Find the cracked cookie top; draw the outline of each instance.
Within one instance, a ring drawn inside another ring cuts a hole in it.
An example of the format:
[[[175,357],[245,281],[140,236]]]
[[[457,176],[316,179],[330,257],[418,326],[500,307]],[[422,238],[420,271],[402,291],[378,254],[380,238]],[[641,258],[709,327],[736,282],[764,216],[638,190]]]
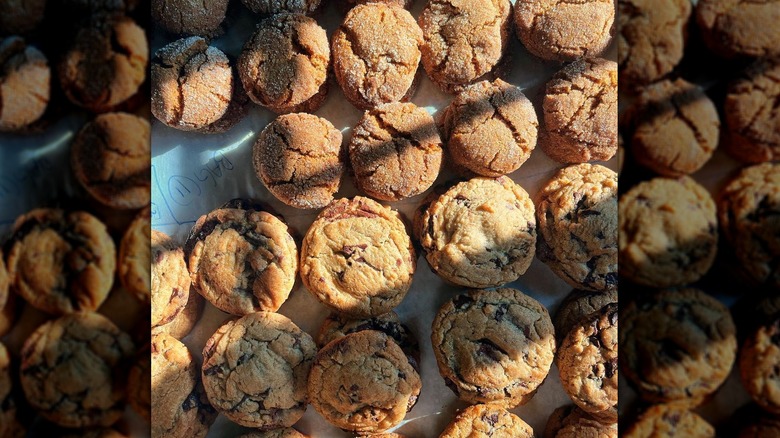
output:
[[[620,368],[624,375],[644,400],[654,403],[673,402],[682,406],[695,407],[718,389],[728,376],[735,360],[737,346],[735,325],[728,308],[714,298],[699,290],[690,288],[677,290],[665,290],[643,294],[621,309],[620,317],[622,328],[618,334],[621,353]]]
[[[780,413],[780,311],[750,334],[744,343],[739,355],[739,365],[741,380],[744,386],[755,402],[768,412],[776,415]]]
[[[688,176],[676,179],[658,178],[640,183],[623,195],[619,201],[618,215],[620,275],[638,284],[657,288],[683,285],[695,282],[708,272],[714,261],[717,251],[718,235],[715,203],[707,190]]]
[[[316,346],[312,338],[284,316],[276,313],[260,311],[226,323],[209,339],[204,348],[202,373],[205,390],[212,405],[229,419],[243,426],[264,429],[290,427],[302,417],[309,401],[307,394],[307,380],[316,352]]]
[[[671,405],[659,404],[647,408],[627,429],[625,437],[630,438],[649,438],[657,436],[703,438],[715,438],[715,429],[701,417],[697,414],[682,407]]]
[[[151,326],[155,327],[169,323],[182,311],[187,304],[191,281],[184,258],[184,254],[181,248],[175,245],[171,238],[162,232],[151,230],[151,298]]]
[[[575,290],[566,296],[559,306],[554,316],[553,321],[557,338],[560,343],[563,339],[570,331],[574,327],[585,317],[598,311],[608,304],[618,302],[618,297],[617,288],[603,292]]]
[[[395,102],[381,105],[365,113],[353,130],[349,145],[349,154],[357,185],[363,191],[375,198],[388,201],[395,201],[417,195],[430,188],[438,176],[442,163],[443,152],[441,139],[432,116],[425,110],[411,103],[399,103]]]
[[[170,127],[185,131],[189,131],[202,129],[220,120],[228,110],[235,85],[233,72],[226,55],[218,49],[209,45],[203,37],[189,37],[172,42],[157,51],[152,61],[152,84],[151,109],[154,116],[159,120]]]
[[[0,41],[0,132],[22,130],[41,118],[47,108],[50,97],[50,80],[51,72],[45,55],[35,48],[26,44],[25,40],[19,37],[11,36]]]
[[[708,48],[720,56],[728,58],[741,57],[763,57],[771,55],[780,54],[780,28],[776,25],[780,17],[780,1],[776,0],[702,0],[697,3],[696,10],[696,19],[704,41]]]
[[[330,423],[342,429],[362,434],[380,432],[398,425],[415,404],[422,388],[421,379],[399,346],[382,332],[367,330],[351,334],[329,344],[318,352],[309,376],[308,393],[313,407]]]
[[[296,13],[308,15],[312,15],[320,10],[321,4],[321,0],[241,0],[244,5],[253,12],[262,15],[273,15],[281,13]]]
[[[32,306],[46,313],[57,314],[96,310],[104,302],[113,284],[116,261],[115,245],[104,224],[90,214],[83,212],[66,212],[55,209],[35,209],[16,219],[8,245],[7,263],[9,275],[13,280],[14,289]]]
[[[592,417],[587,413],[575,405],[566,405],[555,409],[548,419],[544,432],[544,438],[618,438],[618,430],[617,423],[603,423]]]
[[[467,87],[455,98],[445,110],[443,122],[443,129],[451,159],[458,165],[479,175],[496,177],[508,174],[519,168],[530,156],[537,143],[538,122],[536,113],[531,102],[518,88],[497,78],[494,82],[482,81]]]
[[[151,4],[151,14],[154,21],[170,33],[190,35],[212,35],[217,33],[225,17],[229,0],[205,0],[201,2],[186,0],[153,0]]]
[[[120,245],[118,269],[118,275],[123,287],[130,292],[143,303],[150,303],[151,279],[150,266],[152,265],[150,244],[151,238],[151,225],[150,208],[148,207],[138,213],[125,232]]]
[[[532,428],[519,417],[512,413],[500,407],[492,405],[477,404],[459,411],[455,418],[442,433],[439,438],[466,438],[478,436],[483,437],[495,436],[499,437],[530,438],[534,436]]]
[[[423,42],[423,34],[413,17],[407,10],[392,4],[375,3],[357,5],[348,12],[342,24],[335,32],[332,39],[332,52],[336,77],[348,100],[359,109],[367,110],[383,103],[408,100],[414,92],[416,76],[421,55],[420,48]]]
[[[253,160],[255,173],[269,191],[278,199],[288,205],[302,209],[322,208],[329,204],[340,187],[341,179],[345,169],[342,148],[342,134],[328,120],[311,114],[301,113],[280,115],[263,129],[253,147]]]
[[[293,287],[298,266],[297,248],[286,224],[272,214],[262,211],[246,210],[231,208],[220,208],[200,217],[194,226],[186,245],[191,251],[188,265],[193,287],[220,310],[237,315],[243,315],[261,310],[276,311],[284,303]]]
[[[536,223],[533,203],[525,190],[507,177],[491,178],[478,177],[458,184],[436,198],[422,213],[417,221],[420,242],[426,253],[426,258],[432,270],[447,281],[464,287],[495,287],[517,280],[529,267],[534,257],[536,244]]]
[[[57,424],[68,427],[111,426],[122,416],[125,406],[125,380],[133,359],[134,346],[129,336],[100,314],[87,312],[69,314],[47,322],[34,331],[24,343],[21,352],[20,381],[27,400],[44,418]]]
[[[309,229],[303,241],[301,255],[301,277],[305,286],[322,302],[334,310],[355,317],[365,317],[381,315],[391,310],[401,302],[410,288],[416,265],[415,251],[400,213],[363,196],[350,199],[343,198],[335,201],[322,211]]]
[[[540,142],[546,154],[560,163],[578,163],[590,161],[607,161],[617,152],[618,134],[618,114],[617,64],[613,61],[597,58],[574,61],[564,67],[547,83],[543,104],[543,108],[546,133],[544,140]]]
[[[573,287],[586,290],[603,291],[616,291],[618,286],[618,259],[617,255],[618,225],[617,215],[618,205],[618,180],[615,172],[603,166],[585,163],[562,168],[536,195],[536,214],[539,230],[537,245],[537,256],[544,262],[561,278]]]
[[[439,370],[447,385],[460,398],[470,403],[492,403],[500,407],[510,408],[527,403],[532,398],[550,370],[556,349],[554,330],[547,310],[536,300],[516,289],[503,288],[495,290],[473,290],[460,295],[445,303],[439,310],[433,322],[431,339]]]

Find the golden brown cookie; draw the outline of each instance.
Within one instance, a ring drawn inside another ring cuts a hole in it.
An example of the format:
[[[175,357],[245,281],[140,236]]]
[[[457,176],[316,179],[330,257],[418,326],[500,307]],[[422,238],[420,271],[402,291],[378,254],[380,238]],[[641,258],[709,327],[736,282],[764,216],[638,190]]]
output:
[[[350,9],[359,4],[364,4],[368,3],[373,2],[385,3],[395,5],[410,10],[415,0],[336,0],[337,5],[342,13],[346,14]]]
[[[744,386],[755,402],[766,411],[776,415],[780,415],[780,311],[750,334],[743,344],[739,354],[739,365],[741,380]]]
[[[439,438],[459,438],[482,437],[533,438],[534,434],[532,428],[519,417],[498,406],[492,405],[477,404],[461,410],[454,419],[439,436]]]
[[[122,285],[126,289],[143,303],[149,303],[151,291],[151,276],[150,272],[151,260],[150,244],[151,240],[151,224],[150,211],[148,207],[139,212],[126,231],[121,241],[118,260],[118,275]]]
[[[50,95],[50,80],[51,72],[45,55],[35,48],[26,44],[24,39],[14,36],[0,40],[0,132],[23,130],[41,118],[48,106]]]
[[[170,237],[159,231],[151,230],[151,323],[152,327],[169,323],[181,312],[186,305],[190,288],[190,280],[182,249],[175,244]]]
[[[728,58],[739,57],[762,57],[771,55],[780,54],[780,28],[776,25],[780,19],[780,9],[774,0],[747,1],[737,0],[701,0],[696,3],[696,19],[703,39],[708,48],[720,56]]]
[[[624,436],[628,438],[652,438],[657,437],[684,438],[712,438],[716,437],[714,428],[696,413],[680,407],[662,404],[652,406],[645,410],[627,429]]]
[[[155,22],[169,32],[174,34],[197,35],[209,36],[217,33],[221,24],[225,18],[229,0],[211,0],[200,2],[195,2],[188,0],[151,0],[151,16]]]
[[[594,418],[584,411],[575,405],[567,405],[555,409],[548,419],[546,425],[543,436],[545,438],[618,438],[618,428],[616,423],[604,423]]]

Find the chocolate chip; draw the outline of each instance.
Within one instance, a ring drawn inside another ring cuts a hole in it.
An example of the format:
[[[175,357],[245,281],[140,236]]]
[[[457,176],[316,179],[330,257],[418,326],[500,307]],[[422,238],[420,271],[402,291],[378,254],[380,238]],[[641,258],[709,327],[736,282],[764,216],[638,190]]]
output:
[[[503,357],[509,355],[506,351],[489,339],[484,338],[476,341],[480,345],[477,351],[477,354],[487,357],[496,362],[500,362]]]
[[[207,376],[209,376],[222,373],[222,366],[220,365],[216,365],[218,366],[213,366],[208,368],[204,368],[203,370],[203,374]]]
[[[491,413],[493,414],[483,416],[483,420],[489,425],[493,428],[498,422],[498,415],[495,413]]]
[[[185,400],[182,404],[182,408],[185,412],[190,410],[201,406],[200,398],[197,392],[193,390]]]
[[[462,309],[467,306],[468,306],[475,301],[467,294],[463,294],[458,296],[453,299],[453,303],[456,309]]]
[[[508,304],[501,304],[496,307],[496,309],[494,315],[494,319],[497,321],[502,321],[505,314],[508,309]]]
[[[601,342],[599,337],[597,334],[589,337],[589,342],[597,348],[601,348]]]
[[[614,375],[616,371],[617,365],[615,361],[611,361],[604,364],[605,368],[605,376],[608,378],[612,378]]]

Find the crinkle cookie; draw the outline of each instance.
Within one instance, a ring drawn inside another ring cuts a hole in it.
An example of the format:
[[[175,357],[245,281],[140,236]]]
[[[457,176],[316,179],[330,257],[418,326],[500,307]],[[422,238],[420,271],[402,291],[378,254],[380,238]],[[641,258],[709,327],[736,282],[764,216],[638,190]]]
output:
[[[439,438],[499,437],[514,438],[534,438],[533,429],[519,417],[512,413],[498,406],[493,405],[477,404],[461,410],[454,419],[439,436]]]
[[[745,1],[741,0],[701,0],[696,3],[696,18],[703,40],[710,50],[725,58],[742,57],[763,57],[780,53],[780,28],[776,25],[780,20],[780,11],[776,0]]]
[[[591,416],[586,412],[575,405],[566,405],[555,409],[548,419],[543,436],[545,438],[618,438],[618,430],[617,423],[604,423]]]
[[[674,437],[687,438],[715,438],[715,429],[696,413],[678,406],[661,404],[652,406],[645,410],[628,428],[624,436],[628,438]]]
[[[159,231],[151,230],[151,281],[150,285],[151,291],[151,326],[155,327],[169,323],[183,310],[187,303],[190,289],[190,279],[182,249],[175,244],[170,237]]]
[[[756,403],[768,412],[780,416],[780,313],[776,313],[772,318],[750,334],[743,344],[739,354],[739,365],[741,380],[743,385]]]
[[[122,285],[126,289],[143,303],[149,303],[151,294],[151,279],[150,266],[152,265],[150,244],[151,240],[151,225],[150,208],[146,207],[138,213],[125,232],[121,240],[118,258],[118,275]]]
[[[44,54],[34,47],[27,45],[24,39],[14,36],[0,40],[0,132],[17,131],[22,131],[41,118],[46,110],[50,97],[50,79],[51,73],[47,59]],[[0,0],[0,10],[3,2]]]
[[[200,2],[196,2],[188,0],[151,0],[151,14],[154,21],[166,30],[174,34],[197,35],[212,35],[217,33],[221,24],[225,18],[229,0],[211,0]]]

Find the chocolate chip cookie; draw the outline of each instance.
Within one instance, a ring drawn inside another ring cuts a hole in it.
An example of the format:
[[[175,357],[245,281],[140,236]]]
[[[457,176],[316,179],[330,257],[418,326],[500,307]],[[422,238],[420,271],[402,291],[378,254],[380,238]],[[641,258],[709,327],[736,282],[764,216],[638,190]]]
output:
[[[548,419],[543,436],[545,438],[618,438],[618,430],[617,423],[603,423],[590,415],[575,405],[566,405],[555,409]]]
[[[716,299],[697,289],[672,290],[643,293],[622,309],[620,318],[623,328],[619,334],[621,354],[620,368],[623,373],[644,400],[655,403],[672,402],[682,406],[697,406],[709,395],[716,391],[730,373],[736,354],[735,326],[728,308]]]
[[[81,312],[63,316],[45,323],[34,331],[24,343],[21,354],[20,379],[27,401],[44,418],[59,425],[68,427],[109,426],[119,420],[124,411],[125,383],[127,372],[132,364],[134,347],[130,337],[102,315],[89,312]]]
[[[426,258],[432,270],[445,280],[457,285],[469,287],[496,287],[516,280],[528,269],[534,256],[536,243],[536,223],[533,203],[525,190],[507,177],[491,178],[478,177],[456,185],[434,200],[428,207],[418,211],[418,216],[415,220],[419,240],[426,253]]]
[[[509,408],[527,403],[547,376],[556,350],[554,330],[548,312],[539,302],[515,289],[504,288],[495,290],[474,290],[458,296],[444,304],[439,310],[433,322],[431,339],[439,370],[447,385],[461,399],[470,403],[492,403],[498,406]]]
[[[701,278],[712,266],[717,250],[718,235],[715,203],[706,189],[687,176],[676,179],[657,178],[638,184],[620,198],[618,211],[620,275],[635,283],[656,288],[690,284]]]
[[[438,438],[465,438],[477,436],[488,436],[522,438],[532,438],[534,434],[532,428],[519,417],[512,413],[498,406],[492,405],[477,404],[459,411],[455,418],[442,433]]]
[[[346,336],[329,344],[318,352],[309,376],[308,392],[312,407],[330,423],[342,429],[362,434],[381,432],[398,425],[415,404],[422,388],[420,376],[410,364],[400,347],[384,333],[371,330],[364,330]]]
[[[150,244],[151,238],[151,226],[150,209],[147,207],[138,213],[125,232],[121,240],[118,261],[118,275],[123,287],[144,303],[150,303],[151,286],[150,267],[152,265]]]
[[[253,147],[253,162],[256,175],[276,198],[288,205],[303,209],[321,208],[329,204],[339,189],[345,166],[342,150],[342,134],[328,120],[311,114],[297,113],[279,116],[263,129]]]
[[[153,327],[152,333],[161,332],[166,333],[177,339],[182,339],[190,333],[200,318],[203,311],[205,299],[194,288],[190,288],[186,306],[168,323]]]
[[[307,232],[302,244],[301,257],[301,277],[306,288],[322,302],[335,311],[357,318],[376,316],[389,312],[401,302],[409,290],[416,267],[416,258],[414,249],[401,215],[396,211],[363,196],[350,199],[342,198],[332,203],[320,213]]]
[[[780,316],[779,312],[767,322],[751,333],[743,344],[739,354],[739,365],[741,380],[744,386],[755,402],[765,410],[776,415],[780,415],[780,365]]]
[[[241,0],[244,5],[253,12],[262,15],[273,15],[286,12],[291,13],[298,13],[308,15],[312,15],[320,10],[321,4],[321,0]]]
[[[277,429],[265,431],[258,432],[254,432],[242,435],[240,438],[308,438],[308,436],[303,434],[292,428],[283,428],[281,429]]]
[[[16,218],[8,244],[7,268],[15,290],[32,306],[44,312],[57,315],[74,312],[96,310],[105,300],[113,284],[116,262],[115,245],[104,224],[90,214],[83,212],[67,212],[56,209],[36,209]]]
[[[544,262],[561,278],[573,287],[593,291],[616,291],[618,286],[618,260],[617,256],[618,222],[617,218],[618,204],[618,178],[615,172],[603,166],[585,163],[561,169],[536,195],[536,215],[539,231],[537,242],[537,256]]]
[[[591,314],[600,310],[604,307],[609,304],[618,302],[618,294],[616,289],[602,292],[575,290],[568,294],[561,303],[554,316],[553,322],[558,340],[562,342],[563,338],[584,318]]]
[[[703,0],[696,3],[696,19],[703,39],[708,48],[720,56],[728,58],[741,57],[763,57],[780,53],[780,29],[776,25],[780,17],[780,12],[775,1],[761,1],[749,2],[734,0]]]
[[[317,349],[312,338],[284,316],[276,313],[260,311],[226,323],[209,339],[203,351],[203,383],[210,403],[229,419],[243,426],[267,429],[290,427],[304,415],[309,399],[307,395],[307,380]]]
[[[383,103],[409,100],[416,89],[416,77],[421,56],[420,47],[423,42],[423,34],[410,12],[393,4],[377,3],[369,3],[356,6],[348,12],[342,24],[335,32],[332,39],[333,68],[337,79],[348,101],[360,109],[367,110]]]
[[[443,122],[443,129],[451,159],[457,165],[479,175],[495,177],[505,175],[518,169],[530,156],[537,143],[538,123],[536,113],[531,102],[518,88],[497,78],[494,82],[482,81],[467,87],[455,98],[445,110]]]
[[[47,59],[44,54],[34,47],[28,45],[23,38],[12,36],[0,40],[0,81],[2,85],[0,89],[0,132],[22,131],[41,118],[47,108],[50,97],[50,79],[51,73]]]
[[[673,405],[666,405],[662,404],[652,406],[645,410],[628,428],[624,436],[628,438],[648,438],[661,436],[672,437],[715,438],[715,431],[713,427],[697,414],[684,408]]]
[[[288,297],[293,287],[298,266],[297,248],[286,224],[275,216],[264,211],[245,210],[232,208],[220,208],[200,217],[194,226],[185,246],[192,248],[188,265],[193,287],[216,307],[225,312],[237,315],[243,315],[261,310],[276,311]]]
[[[151,280],[150,284],[151,292],[151,326],[154,327],[170,323],[186,306],[190,288],[190,280],[182,249],[176,246],[170,237],[159,231],[151,230]]]
[[[152,0],[151,5],[151,16],[155,22],[169,32],[175,34],[198,35],[213,35],[217,33],[221,24],[225,18],[229,0],[212,0],[201,2],[195,2],[187,0]]]

